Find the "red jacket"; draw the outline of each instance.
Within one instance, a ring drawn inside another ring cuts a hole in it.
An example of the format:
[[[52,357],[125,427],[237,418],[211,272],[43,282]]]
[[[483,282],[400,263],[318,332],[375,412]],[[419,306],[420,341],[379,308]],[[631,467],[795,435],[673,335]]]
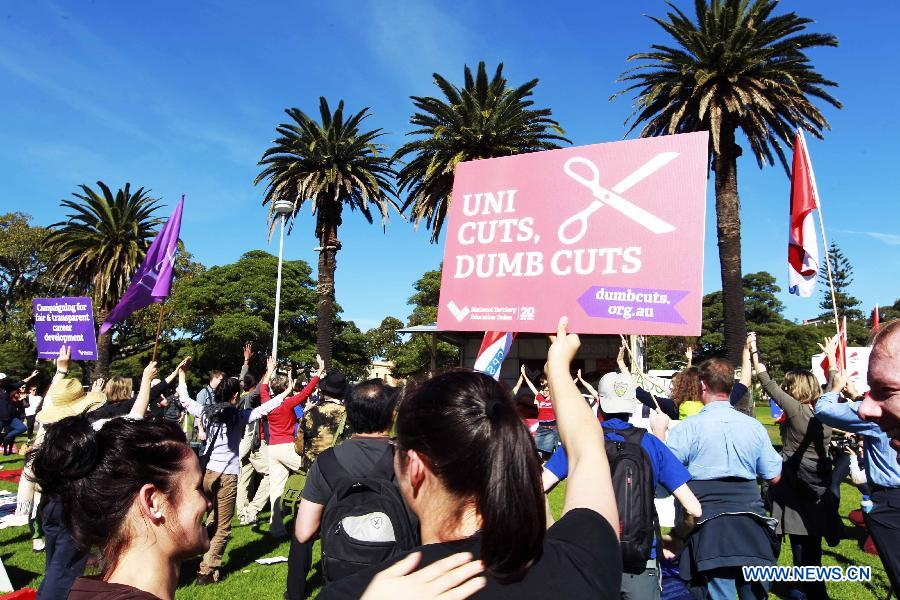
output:
[[[281,444],[294,442],[294,432],[297,421],[294,411],[295,407],[305,402],[315,388],[320,378],[316,376],[298,393],[285,399],[281,405],[268,414],[269,432],[269,445]],[[260,394],[263,404],[271,399],[271,394],[267,384],[260,387]]]

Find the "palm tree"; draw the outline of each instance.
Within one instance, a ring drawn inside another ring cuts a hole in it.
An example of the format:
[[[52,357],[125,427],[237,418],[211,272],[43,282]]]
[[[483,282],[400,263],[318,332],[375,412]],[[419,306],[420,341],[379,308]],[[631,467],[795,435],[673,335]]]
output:
[[[99,193],[86,185],[80,185],[81,193],[73,192],[74,200],[63,200],[60,205],[73,211],[66,220],[52,224],[47,239],[48,250],[55,258],[49,273],[56,283],[90,293],[98,316],[98,324],[102,322],[128,288],[132,276],[142,262],[153,237],[158,220],[152,216],[160,201],[149,196],[149,190],[141,188],[132,193],[128,182],[114,194],[104,182],[98,181]],[[98,337],[98,357],[95,373],[108,378],[111,353],[112,331],[108,331]]]
[[[676,41],[673,46],[653,44],[652,51],[629,55],[628,60],[644,61],[619,77],[629,86],[615,95],[635,91],[630,132],[642,124],[641,137],[709,130],[711,165],[715,173],[716,215],[724,310],[725,347],[728,360],[738,364],[746,331],[741,266],[740,208],[737,181],[737,159],[743,153],[735,134],[741,130],[760,167],[774,164],[776,156],[788,172],[783,145],[790,148],[796,128],[802,128],[821,139],[823,130],[831,127],[812,101],[815,97],[840,109],[841,104],[824,90],[837,84],[816,73],[805,50],[822,46],[838,46],[834,35],[805,32],[811,20],[792,13],[772,15],[778,0],[695,0],[696,22],[670,2],[666,18],[649,17]]]
[[[401,160],[409,154],[413,158],[399,170],[399,191],[409,191],[402,210],[412,206],[412,218],[417,226],[425,218],[427,228],[432,230],[431,241],[437,242],[449,206],[455,166],[461,162],[559,148],[558,142],[570,143],[558,123],[552,119],[550,109],[532,109],[534,102],[530,98],[539,80],[534,79],[514,89],[507,86],[507,79],[502,75],[503,63],[499,64],[492,79],[488,80],[484,61],[480,62],[475,78],[467,65],[464,71],[464,88],[457,88],[436,72],[432,78],[447,100],[431,97],[411,97],[418,111],[409,120],[417,128],[407,134],[421,137],[402,146],[394,156],[394,160]]]
[[[270,224],[275,224],[274,204],[281,199],[293,202],[293,218],[308,201],[316,218],[315,235],[319,243],[317,298],[317,350],[329,367],[331,362],[334,309],[334,279],[337,251],[342,247],[337,235],[345,204],[351,211],[358,210],[369,223],[373,223],[372,206],[381,214],[383,227],[387,220],[390,206],[400,209],[391,197],[395,193],[392,180],[395,175],[388,157],[382,156],[383,146],[375,141],[383,134],[381,129],[361,131],[360,124],[370,114],[368,107],[344,120],[344,104],[341,100],[333,114],[325,98],[320,97],[320,124],[295,107],[285,111],[293,122],[279,125],[276,130],[279,135],[272,147],[265,151],[259,163],[263,168],[254,183],[267,182],[263,205],[269,204]]]

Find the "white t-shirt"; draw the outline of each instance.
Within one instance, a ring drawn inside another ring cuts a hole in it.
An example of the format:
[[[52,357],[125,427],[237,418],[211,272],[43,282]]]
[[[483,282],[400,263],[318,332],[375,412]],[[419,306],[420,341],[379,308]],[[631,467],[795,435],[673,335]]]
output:
[[[25,409],[26,416],[34,416],[37,412],[41,402],[42,397],[29,394],[28,397],[28,405]]]

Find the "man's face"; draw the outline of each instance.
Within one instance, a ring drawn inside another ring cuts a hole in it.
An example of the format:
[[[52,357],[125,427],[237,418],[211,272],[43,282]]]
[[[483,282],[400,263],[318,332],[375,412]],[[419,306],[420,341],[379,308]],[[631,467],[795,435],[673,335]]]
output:
[[[888,339],[882,341],[874,348],[869,360],[868,379],[870,390],[868,395],[859,408],[858,414],[865,420],[877,422],[879,426],[891,439],[891,446],[898,451],[898,461],[900,461],[900,330],[894,330]]]
[[[216,375],[210,379],[210,386],[212,389],[216,389],[221,382],[224,376],[220,375]]]

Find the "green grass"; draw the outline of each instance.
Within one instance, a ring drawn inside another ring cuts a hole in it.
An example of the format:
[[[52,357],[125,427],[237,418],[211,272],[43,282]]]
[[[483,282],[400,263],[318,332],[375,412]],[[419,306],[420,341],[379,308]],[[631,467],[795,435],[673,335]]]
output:
[[[183,599],[246,598],[280,600],[283,596],[287,574],[286,562],[265,566],[254,562],[257,558],[288,555],[289,546],[287,542],[276,543],[266,535],[268,513],[260,515],[262,524],[255,527],[235,525],[224,559],[224,580],[217,584],[198,588],[191,583],[200,559],[189,561],[183,565],[181,583],[175,598]],[[845,517],[848,512],[859,507],[861,496],[855,487],[845,483],[842,487],[841,513],[844,517],[847,538],[834,548],[824,547],[824,565],[867,565],[872,567],[873,581],[866,583],[828,583],[828,593],[833,600],[883,600],[888,596],[889,584],[881,564],[877,557],[864,553],[861,548],[863,538],[860,531],[854,528]],[[0,555],[15,587],[38,587],[44,568],[44,555],[32,553],[28,528],[0,529]],[[756,415],[767,428],[775,446],[780,448],[781,441],[777,426],[773,424],[767,407],[759,407]],[[316,597],[321,580],[317,570],[321,547],[316,541],[313,552],[314,566],[309,578],[310,597]],[[550,495],[551,507],[557,519],[562,509],[565,487],[564,481]],[[21,457],[0,457],[0,470],[21,467]],[[785,542],[779,561],[783,565],[792,565],[790,546]],[[0,489],[15,491],[16,484],[0,482]],[[776,588],[777,595],[781,596],[786,589]]]

